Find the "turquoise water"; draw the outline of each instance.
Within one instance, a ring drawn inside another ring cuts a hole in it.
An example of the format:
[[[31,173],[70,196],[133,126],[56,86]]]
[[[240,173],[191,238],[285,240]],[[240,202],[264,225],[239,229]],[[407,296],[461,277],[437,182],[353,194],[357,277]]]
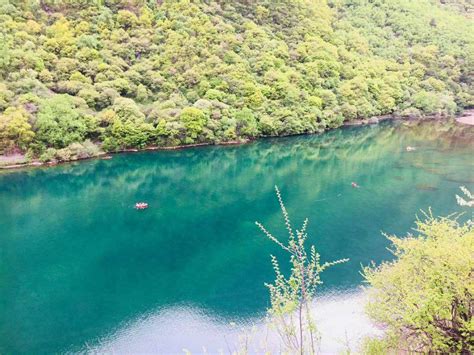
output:
[[[351,258],[348,263],[335,267],[324,274],[322,292],[355,290],[361,283],[360,265],[390,258],[387,241],[380,232],[405,234],[412,226],[416,213],[431,206],[435,215],[445,215],[458,210],[454,197],[462,184],[474,190],[473,128],[420,124],[385,123],[379,125],[335,130],[321,135],[266,139],[242,146],[206,147],[176,151],[149,152],[116,155],[110,160],[95,160],[53,167],[0,173],[0,353],[45,353],[83,350],[95,346],[123,327],[153,311],[172,321],[175,308],[198,310],[207,316],[227,322],[260,317],[268,305],[268,294],[263,284],[274,279],[268,254],[283,255],[253,224],[259,220],[278,236],[284,237],[284,226],[274,192],[274,184],[279,187],[296,228],[308,216],[310,241],[316,244],[324,260]],[[136,201],[148,201],[150,208],[141,212],[132,208]],[[189,322],[185,317],[179,326],[184,330]],[[413,152],[406,152],[407,145],[418,148]],[[350,187],[353,181],[362,186],[358,189]]]

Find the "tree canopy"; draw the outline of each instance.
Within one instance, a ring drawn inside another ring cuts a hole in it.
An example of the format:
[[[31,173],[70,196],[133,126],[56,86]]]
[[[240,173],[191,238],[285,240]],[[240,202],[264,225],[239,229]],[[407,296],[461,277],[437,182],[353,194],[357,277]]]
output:
[[[467,1],[399,0],[262,0],[215,1],[87,0],[0,0],[0,153],[20,150],[39,155],[90,140],[106,150],[198,143],[215,143],[262,136],[312,133],[340,125],[347,120],[386,114],[411,115],[451,115],[473,104],[474,40],[470,6]]]

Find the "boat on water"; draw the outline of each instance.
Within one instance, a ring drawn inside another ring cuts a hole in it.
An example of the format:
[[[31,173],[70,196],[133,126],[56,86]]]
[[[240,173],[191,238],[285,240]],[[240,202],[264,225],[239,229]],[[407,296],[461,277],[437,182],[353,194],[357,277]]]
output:
[[[144,202],[137,202],[135,205],[135,209],[141,210],[146,209],[149,207],[148,203]]]

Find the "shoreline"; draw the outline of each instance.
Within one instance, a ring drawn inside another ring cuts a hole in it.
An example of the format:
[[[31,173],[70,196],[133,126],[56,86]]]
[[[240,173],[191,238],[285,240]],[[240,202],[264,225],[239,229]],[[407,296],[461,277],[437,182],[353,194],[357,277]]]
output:
[[[124,149],[112,152],[103,152],[93,157],[79,158],[74,160],[51,162],[41,162],[36,160],[28,163],[19,163],[8,165],[0,166],[0,171],[5,170],[11,170],[25,168],[46,167],[50,167],[83,161],[94,160],[108,160],[112,159],[114,155],[126,153],[134,153],[150,151],[166,151],[179,150],[191,148],[202,147],[214,145],[217,146],[240,145],[250,143],[256,139],[243,139],[240,141],[232,141],[217,143],[199,143],[186,145],[168,146],[149,146],[142,149],[138,149],[134,148]]]
[[[112,156],[117,154],[128,153],[152,151],[167,151],[187,149],[191,148],[211,146],[211,145],[218,146],[241,145],[250,143],[258,139],[265,138],[271,138],[286,137],[300,135],[319,134],[339,128],[364,126],[376,124],[390,120],[422,121],[433,120],[440,120],[453,118],[458,123],[465,125],[474,125],[474,109],[468,109],[460,116],[453,116],[449,117],[434,115],[420,118],[406,117],[393,115],[384,115],[363,119],[359,119],[343,122],[340,127],[327,129],[318,133],[307,133],[259,137],[251,139],[245,139],[216,143],[198,143],[186,145],[168,146],[150,146],[140,149],[134,148],[124,149],[112,152],[103,152],[94,157],[80,158],[75,160],[52,162],[41,162],[37,160],[26,163],[16,163],[9,165],[0,166],[0,171],[5,170],[10,170],[26,168],[45,167],[49,167],[87,160],[107,160],[112,159]]]
[[[474,125],[474,109],[467,109],[462,115],[455,118],[457,122],[466,125]]]

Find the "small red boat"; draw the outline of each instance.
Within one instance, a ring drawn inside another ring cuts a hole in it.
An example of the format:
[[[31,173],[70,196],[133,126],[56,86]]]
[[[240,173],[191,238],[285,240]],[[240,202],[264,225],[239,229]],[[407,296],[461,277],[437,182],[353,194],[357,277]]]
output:
[[[147,209],[149,207],[148,203],[144,202],[137,202],[135,205],[135,209],[144,210],[142,209]]]

